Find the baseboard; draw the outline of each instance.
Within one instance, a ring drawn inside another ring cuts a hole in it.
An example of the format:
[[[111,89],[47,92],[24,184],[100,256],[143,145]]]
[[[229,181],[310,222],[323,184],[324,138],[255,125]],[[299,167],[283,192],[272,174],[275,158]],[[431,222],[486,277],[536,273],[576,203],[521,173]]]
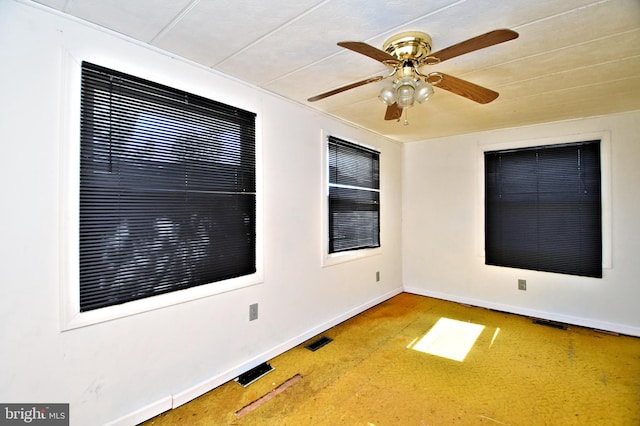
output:
[[[139,424],[164,412],[182,405],[231,380],[250,369],[277,356],[336,325],[403,292],[403,288],[397,288],[356,307],[313,328],[265,352],[251,360],[201,382],[196,385],[174,395],[166,397],[126,415],[107,423],[108,426],[129,426]]]
[[[172,408],[176,408],[233,379],[246,371],[259,365],[277,356],[336,325],[368,309],[389,299],[394,296],[403,292],[402,288],[397,288],[356,307],[313,328],[278,345],[249,361],[203,381],[196,385],[174,395],[173,398]]]
[[[106,424],[108,426],[127,426],[136,425],[141,423],[166,411],[170,410],[172,407],[172,399],[170,396],[162,399],[117,419]]]
[[[640,329],[620,324],[598,321],[537,310],[518,307],[444,293],[431,291],[413,287],[407,287],[393,290],[381,296],[375,298],[321,324],[265,352],[251,360],[201,382],[172,396],[164,398],[127,415],[108,423],[109,426],[128,426],[138,424],[166,411],[184,404],[233,379],[244,372],[285,352],[336,325],[403,292],[486,308],[504,312],[533,317],[628,335],[640,337]]]
[[[550,312],[491,302],[484,300],[459,296],[446,293],[436,292],[414,287],[405,287],[404,291],[408,293],[475,306],[481,307],[514,314],[538,318],[595,329],[613,332],[631,336],[640,337],[640,328],[617,323],[612,323]]]

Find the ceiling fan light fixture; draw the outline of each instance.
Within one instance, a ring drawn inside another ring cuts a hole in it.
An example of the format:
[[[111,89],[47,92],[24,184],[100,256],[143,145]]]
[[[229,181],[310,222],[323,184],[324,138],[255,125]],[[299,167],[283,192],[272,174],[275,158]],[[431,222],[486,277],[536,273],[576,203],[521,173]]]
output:
[[[428,100],[434,92],[432,85],[428,82],[411,76],[406,76],[398,79],[394,82],[392,86],[386,86],[381,89],[378,98],[384,103],[389,106],[397,103],[399,108],[407,108],[413,106],[415,102],[422,103]]]
[[[494,91],[464,80],[438,72],[423,74],[420,69],[424,66],[431,66],[456,57],[518,38],[518,33],[508,29],[497,29],[450,46],[433,53],[431,52],[432,40],[428,34],[417,31],[408,31],[393,36],[384,43],[383,51],[364,42],[350,41],[338,42],[338,46],[354,51],[384,64],[389,70],[390,74],[372,77],[334,89],[307,99],[311,103],[339,93],[391,77],[395,78],[392,84],[382,88],[377,96],[387,107],[384,120],[396,120],[412,106],[415,102],[423,103],[430,99],[434,92],[433,85],[450,92],[481,104],[492,102],[500,95]],[[406,117],[404,124],[408,124]]]

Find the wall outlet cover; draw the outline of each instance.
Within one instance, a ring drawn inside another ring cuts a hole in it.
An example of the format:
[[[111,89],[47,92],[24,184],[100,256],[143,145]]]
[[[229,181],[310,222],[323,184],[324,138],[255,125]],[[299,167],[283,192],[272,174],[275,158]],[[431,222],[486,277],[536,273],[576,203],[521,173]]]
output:
[[[258,319],[258,304],[256,303],[249,306],[249,320],[252,321]]]
[[[518,279],[518,289],[521,290],[526,291],[526,280],[520,279]]]

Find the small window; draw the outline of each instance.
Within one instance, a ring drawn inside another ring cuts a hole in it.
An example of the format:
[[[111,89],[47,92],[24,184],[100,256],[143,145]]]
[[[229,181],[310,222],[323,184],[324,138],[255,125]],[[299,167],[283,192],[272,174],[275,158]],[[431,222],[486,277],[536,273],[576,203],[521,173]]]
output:
[[[82,66],[81,96],[79,266],[80,312],[87,311],[246,275],[256,272],[256,219],[255,114],[168,87],[85,62]]]
[[[380,247],[380,225],[379,152],[329,135],[328,142],[329,172],[328,184],[329,188],[328,203],[328,253],[334,253],[362,249]]]
[[[556,145],[510,150],[485,152],[485,246],[486,264],[591,277],[602,278],[602,220],[601,195],[600,140],[562,145]]]

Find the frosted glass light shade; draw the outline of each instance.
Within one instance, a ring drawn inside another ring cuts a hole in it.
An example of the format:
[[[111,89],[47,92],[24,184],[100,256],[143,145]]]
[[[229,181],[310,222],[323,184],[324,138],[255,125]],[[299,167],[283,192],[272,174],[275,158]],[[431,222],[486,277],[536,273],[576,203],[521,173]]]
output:
[[[409,76],[405,76],[395,81],[393,85],[382,88],[378,97],[382,102],[389,106],[395,103],[401,108],[405,108],[413,106],[415,102],[422,103],[429,99],[434,92],[432,85],[428,82],[420,79]]]
[[[386,87],[381,90],[379,95],[378,97],[381,101],[387,105],[393,105],[396,101],[396,95],[395,91],[393,87]]]
[[[414,98],[418,103],[422,103],[429,99],[434,92],[432,85],[427,82],[424,82],[418,79],[417,89],[415,93]]]
[[[415,85],[415,81],[410,77],[402,77],[397,83],[396,94],[397,92],[397,102],[399,107],[404,108],[408,107],[413,105],[414,101]]]

